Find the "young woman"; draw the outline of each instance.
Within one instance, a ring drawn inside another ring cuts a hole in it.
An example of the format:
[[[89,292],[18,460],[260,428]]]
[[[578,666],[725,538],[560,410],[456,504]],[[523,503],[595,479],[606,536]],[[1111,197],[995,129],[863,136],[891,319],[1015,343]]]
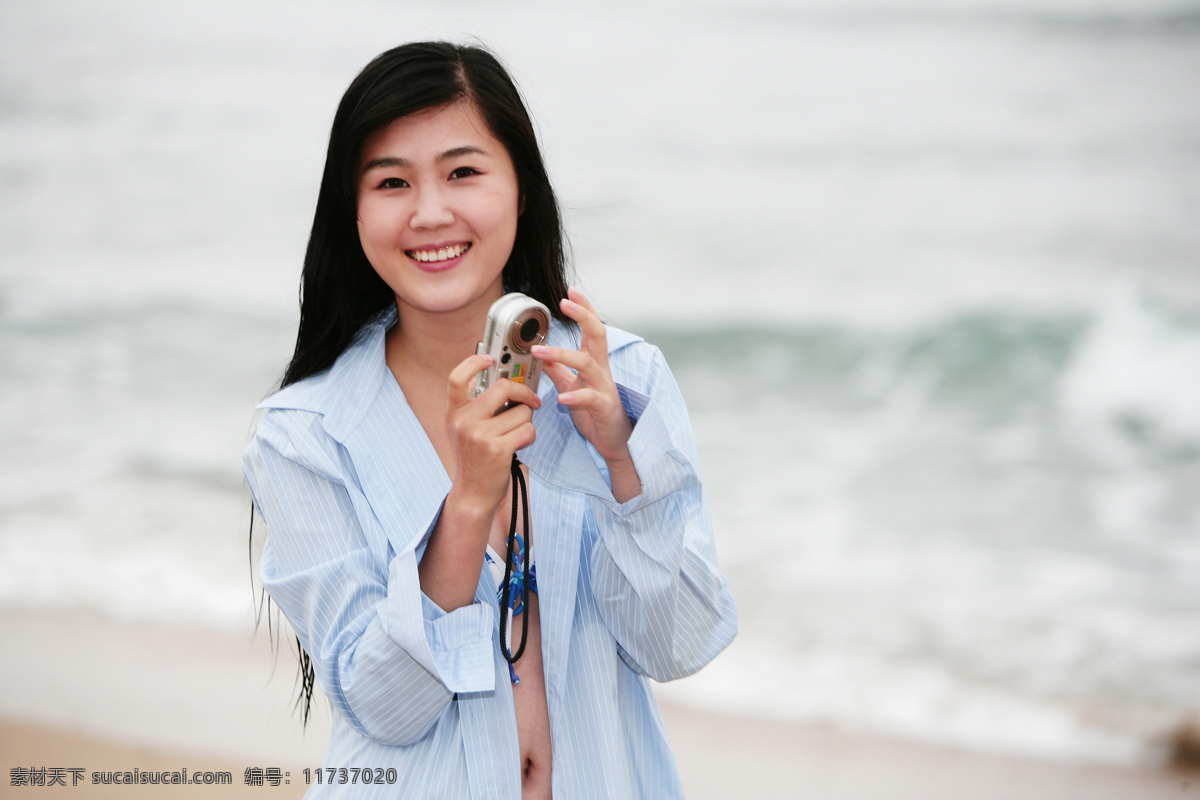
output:
[[[350,86],[336,113],[302,277],[301,319],[294,356],[243,458],[255,505],[269,529],[260,564],[263,584],[293,626],[316,681],[333,705],[333,729],[325,767],[359,769],[356,785],[315,781],[309,794],[407,798],[663,798],[683,794],[649,682],[681,678],[703,667],[736,633],[736,608],[716,559],[690,426],[679,391],[658,350],[632,335],[603,324],[584,295],[566,286],[559,214],[528,115],[509,76],[489,52],[441,42],[397,47],[372,61]],[[535,349],[546,374],[537,392],[503,379],[473,399],[474,377],[491,362],[475,353],[490,305],[507,291],[521,291],[545,303],[554,313],[546,345]],[[508,558],[509,526],[516,526],[515,551],[528,547],[534,565],[526,575],[516,551],[509,584],[498,587],[493,565]],[[527,491],[528,516],[511,509],[514,453]],[[515,623],[500,630],[501,602]]]

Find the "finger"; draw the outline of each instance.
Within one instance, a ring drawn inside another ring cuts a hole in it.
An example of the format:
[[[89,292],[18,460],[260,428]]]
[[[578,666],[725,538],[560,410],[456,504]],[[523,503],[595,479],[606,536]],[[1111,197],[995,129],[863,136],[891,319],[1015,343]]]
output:
[[[526,422],[521,425],[516,427],[501,437],[501,441],[506,450],[510,450],[515,453],[516,451],[529,446],[536,440],[536,430],[531,422]]]
[[[571,368],[581,375],[586,382],[595,385],[606,385],[608,374],[604,366],[597,362],[591,353],[559,347],[548,347],[539,345],[531,348],[531,352],[537,357],[542,359],[544,371],[554,364],[560,364]]]
[[[557,398],[558,402],[574,411],[587,411],[599,419],[607,416],[619,403],[611,395],[589,387],[584,387],[559,394]]]
[[[471,443],[473,450],[478,456],[482,454],[488,457],[501,457],[502,462],[510,459],[514,450],[508,438],[512,432],[528,425],[532,425],[532,411],[527,405],[518,404],[507,410],[494,414],[486,412],[482,418],[460,423],[459,428],[463,439]]]
[[[568,299],[584,307],[599,319],[599,315],[590,301],[579,288],[573,286],[568,288]]]
[[[553,362],[543,362],[543,374],[549,377],[558,392],[567,391],[575,382],[577,377],[576,373],[564,365]]]
[[[595,388],[583,387],[559,394],[557,398],[558,402],[566,406],[577,409],[594,408],[604,404],[603,396]]]
[[[527,385],[506,379],[502,379],[497,381],[482,394],[478,398],[482,407],[490,409],[491,413],[498,413],[507,402],[526,406],[533,410],[541,406],[541,398]]]
[[[458,408],[470,402],[478,373],[490,366],[495,360],[489,355],[474,354],[465,359],[456,366],[450,374],[448,384],[448,399],[450,408]]]
[[[592,307],[567,298],[560,301],[560,307],[566,315],[579,324],[585,336],[592,336],[605,337],[604,325]]]
[[[583,344],[585,349],[591,352],[600,360],[602,356],[606,360],[607,349],[606,340],[606,329],[598,314],[584,295],[578,289],[570,288],[568,292],[569,297],[560,302],[560,307],[564,313],[579,325],[584,340]]]
[[[514,429],[532,421],[532,409],[527,405],[519,403],[503,411],[499,411],[482,423],[486,432],[491,436],[502,437]]]

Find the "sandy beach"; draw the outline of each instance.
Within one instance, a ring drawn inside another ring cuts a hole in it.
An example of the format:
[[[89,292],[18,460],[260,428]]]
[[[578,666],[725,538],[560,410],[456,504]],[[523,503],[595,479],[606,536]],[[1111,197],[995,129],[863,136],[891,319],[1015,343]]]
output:
[[[0,659],[0,743],[6,775],[0,795],[15,797],[300,797],[304,789],[303,769],[320,765],[329,726],[328,712],[318,708],[306,734],[291,711],[293,663],[285,645],[277,659],[270,649],[265,629],[255,636],[117,622],[88,613],[5,611],[0,616],[0,635],[11,644]],[[1117,799],[1200,798],[1200,774],[1156,769],[1119,769],[1004,758],[840,733],[804,725],[727,717],[664,704],[663,711],[691,799],[820,797],[829,800],[895,800],[942,797],[969,800],[1063,798]],[[147,771],[229,774],[230,785],[93,785],[92,772]],[[60,769],[65,786],[13,786],[14,770]],[[264,785],[247,785],[247,770],[264,770]],[[270,785],[270,768],[279,769],[279,785]],[[76,787],[71,768],[80,769]]]

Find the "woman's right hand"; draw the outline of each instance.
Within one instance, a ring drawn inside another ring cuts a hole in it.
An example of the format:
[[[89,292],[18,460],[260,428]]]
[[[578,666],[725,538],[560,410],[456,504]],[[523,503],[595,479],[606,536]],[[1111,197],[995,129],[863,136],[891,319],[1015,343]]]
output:
[[[465,359],[450,373],[446,422],[455,457],[456,470],[451,491],[456,501],[490,519],[503,499],[509,485],[511,461],[515,452],[533,443],[536,436],[531,413],[541,405],[540,397],[526,385],[509,380],[499,380],[477,397],[471,397],[478,373],[492,364],[494,360],[491,356],[476,354]],[[507,401],[517,404],[502,413],[496,413]]]
[[[525,385],[502,379],[474,399],[471,395],[478,373],[493,363],[491,356],[472,355],[456,366],[449,377],[446,423],[454,453],[455,471],[451,487],[418,568],[422,591],[446,612],[471,604],[477,587],[485,547],[496,511],[508,490],[513,453],[535,441],[532,410],[540,405],[540,398]],[[508,400],[518,404],[501,414],[496,413]]]

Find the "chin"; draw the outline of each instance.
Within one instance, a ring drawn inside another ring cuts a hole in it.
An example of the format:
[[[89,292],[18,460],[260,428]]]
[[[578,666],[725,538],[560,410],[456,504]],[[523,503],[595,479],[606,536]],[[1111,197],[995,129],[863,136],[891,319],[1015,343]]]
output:
[[[396,292],[399,304],[409,306],[431,314],[458,312],[477,307],[481,316],[485,315],[490,304],[503,294],[502,283],[493,284],[481,289],[477,287],[473,290],[447,287],[442,291],[407,293]]]

